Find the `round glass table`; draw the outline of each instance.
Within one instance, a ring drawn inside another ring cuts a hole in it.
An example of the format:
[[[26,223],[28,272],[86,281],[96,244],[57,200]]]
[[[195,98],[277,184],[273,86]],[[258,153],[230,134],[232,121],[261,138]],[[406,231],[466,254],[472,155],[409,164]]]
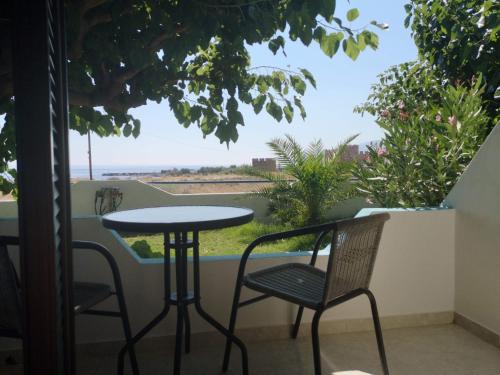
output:
[[[243,374],[248,372],[248,361],[245,345],[235,336],[205,311],[201,305],[200,290],[199,247],[199,232],[205,230],[218,229],[245,224],[253,220],[253,211],[247,208],[220,206],[169,206],[129,210],[111,213],[103,216],[102,221],[104,227],[115,230],[139,233],[164,233],[164,307],[159,314],[133,337],[132,346],[168,315],[171,304],[177,307],[176,342],[174,360],[174,374],[180,374],[181,357],[183,336],[185,341],[185,352],[190,353],[190,321],[187,305],[194,304],[195,309],[199,315],[237,345],[241,349],[243,364]],[[170,282],[170,252],[174,250],[175,266],[176,290],[172,294]],[[192,249],[192,261],[193,291],[187,291],[188,279],[188,249]],[[123,369],[123,355],[127,349],[126,345],[121,352],[119,368]]]

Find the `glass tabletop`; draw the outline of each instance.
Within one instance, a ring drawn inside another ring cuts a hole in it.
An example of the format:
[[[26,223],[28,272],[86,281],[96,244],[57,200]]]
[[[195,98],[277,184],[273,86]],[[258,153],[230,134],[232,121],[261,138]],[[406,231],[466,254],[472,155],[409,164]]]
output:
[[[165,207],[159,207],[128,210],[111,213],[103,216],[102,220],[103,226],[109,229],[149,233],[191,231],[196,231],[222,228],[244,224],[250,222],[253,218],[253,210],[247,208],[224,206],[169,206]]]

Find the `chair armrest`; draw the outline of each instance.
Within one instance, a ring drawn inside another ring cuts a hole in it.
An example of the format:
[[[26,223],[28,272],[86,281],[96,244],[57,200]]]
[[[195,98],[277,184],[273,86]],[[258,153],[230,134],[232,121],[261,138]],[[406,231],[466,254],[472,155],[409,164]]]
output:
[[[7,235],[9,236],[0,236],[0,242],[3,244],[11,246],[18,246],[20,242],[19,239],[19,237],[15,236],[11,236]]]
[[[108,264],[110,268],[112,273],[115,290],[118,292],[122,290],[122,286],[120,274],[118,266],[114,258],[106,247],[98,243],[90,241],[72,241],[72,248],[75,250],[88,250],[96,252],[103,256]]]
[[[310,266],[314,266],[316,262],[318,253],[319,252],[319,248],[325,236],[327,235],[335,229],[333,228],[330,230],[325,230],[321,232],[320,232],[315,241],[310,262]]]
[[[305,227],[264,235],[258,238],[248,245],[242,256],[240,263],[238,276],[242,276],[248,259],[253,250],[259,245],[263,243],[283,239],[287,239],[300,236],[319,233],[314,246],[311,262],[315,262],[320,244],[325,235],[336,229],[336,222],[330,222],[328,223]]]

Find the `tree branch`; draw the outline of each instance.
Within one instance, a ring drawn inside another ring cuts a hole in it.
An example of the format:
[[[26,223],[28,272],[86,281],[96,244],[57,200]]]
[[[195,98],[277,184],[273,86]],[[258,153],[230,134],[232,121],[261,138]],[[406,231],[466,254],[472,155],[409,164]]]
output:
[[[271,1],[269,0],[252,0],[254,1],[243,2],[245,3],[231,4],[213,4],[200,1],[195,1],[198,5],[209,8],[241,8],[246,6],[255,5],[257,4],[266,2],[271,3]]]
[[[0,77],[0,100],[3,100],[3,98],[9,97],[13,96],[13,85],[11,72]]]
[[[81,0],[79,6],[83,14],[84,14],[91,9],[95,8],[107,2],[109,0]]]
[[[91,10],[107,2],[107,0],[81,0],[77,6],[79,13],[79,26],[78,35],[70,51],[67,52],[70,59],[76,59],[80,58],[83,52],[83,41],[86,35],[91,28],[99,24],[111,22],[112,18],[111,13],[96,13],[91,17],[87,17],[87,13]]]

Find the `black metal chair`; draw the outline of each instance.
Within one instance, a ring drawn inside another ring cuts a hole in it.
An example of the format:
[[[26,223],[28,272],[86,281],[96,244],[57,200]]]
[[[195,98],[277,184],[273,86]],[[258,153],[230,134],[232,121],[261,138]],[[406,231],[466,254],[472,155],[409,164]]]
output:
[[[73,241],[73,250],[88,250],[96,252],[103,256],[110,267],[113,277],[114,291],[110,285],[100,283],[80,282],[74,282],[73,287],[74,310],[75,314],[97,315],[121,318],[125,337],[127,344],[118,354],[118,374],[123,374],[124,356],[128,350],[133,375],[139,375],[139,370],[134,348],[131,342],[132,336],[119,270],[114,258],[106,248],[98,243],[86,241]],[[19,245],[19,238],[10,236],[0,236],[0,336],[21,339],[23,335],[22,322],[21,288],[14,266],[8,254],[7,247]],[[119,311],[111,311],[94,309],[95,306],[114,295],[117,297]]]
[[[229,326],[229,331],[234,334],[238,308],[271,297],[276,297],[298,305],[298,311],[291,335],[296,339],[304,308],[315,310],[311,328],[315,375],[321,375],[320,345],[318,332],[320,317],[325,310],[364,294],[368,297],[370,303],[380,358],[384,374],[389,375],[388,367],[375,297],[372,292],[368,289],[384,224],[389,218],[389,214],[379,214],[366,217],[345,220],[278,233],[261,236],[249,245],[242,256],[238,272]],[[245,266],[253,249],[262,243],[318,233],[309,264],[292,263],[275,266],[245,275]],[[332,234],[331,247],[326,272],[315,267],[319,248],[328,234]],[[263,294],[240,303],[241,290],[244,285]],[[228,368],[231,346],[231,342],[227,340],[222,371]],[[245,374],[249,370],[244,368]]]

